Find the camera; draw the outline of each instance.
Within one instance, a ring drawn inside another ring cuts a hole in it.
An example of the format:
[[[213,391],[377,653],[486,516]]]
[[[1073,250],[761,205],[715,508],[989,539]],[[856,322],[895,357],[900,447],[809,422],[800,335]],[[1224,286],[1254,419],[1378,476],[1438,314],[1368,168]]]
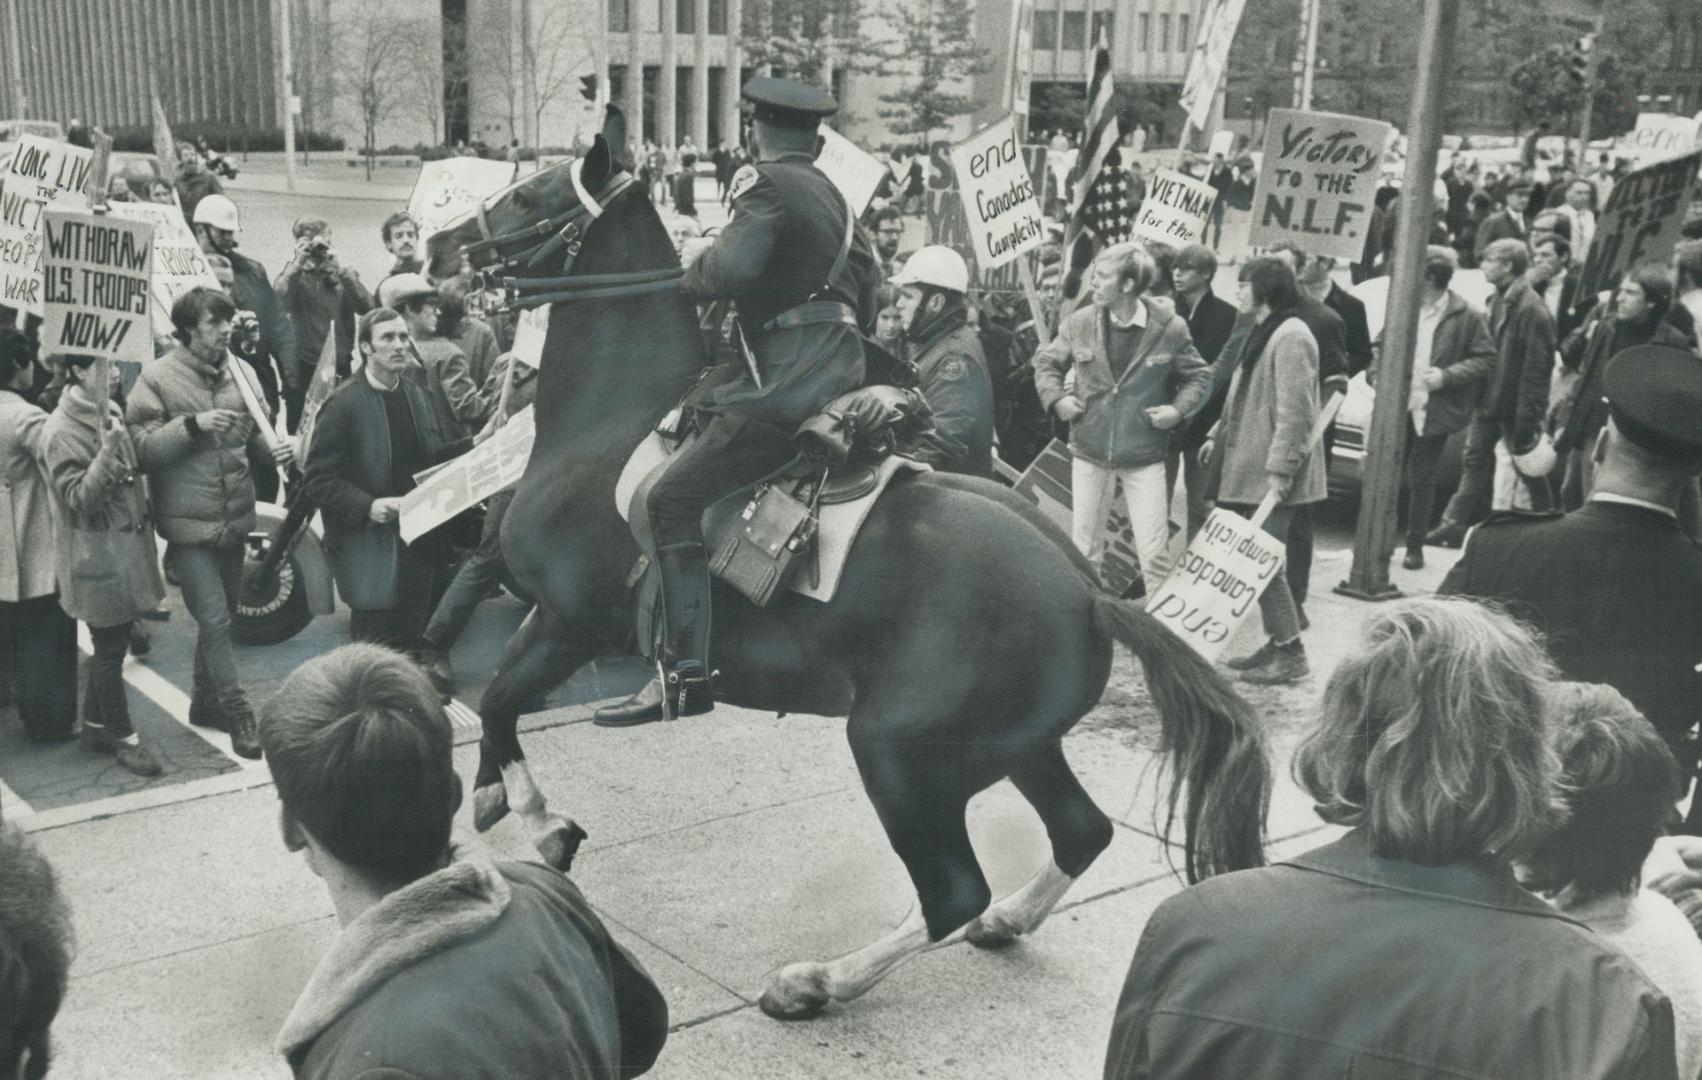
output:
[[[308,245],[308,255],[315,260],[322,261],[328,257],[331,251],[331,244],[322,237],[315,237]]]

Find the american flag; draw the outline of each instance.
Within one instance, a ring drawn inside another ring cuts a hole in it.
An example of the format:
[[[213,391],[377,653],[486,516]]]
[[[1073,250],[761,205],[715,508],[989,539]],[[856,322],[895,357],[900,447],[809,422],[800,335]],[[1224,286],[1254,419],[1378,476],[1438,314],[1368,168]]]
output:
[[[1102,27],[1095,53],[1084,126],[1088,156],[1075,181],[1070,224],[1066,232],[1066,250],[1072,250],[1075,237],[1085,230],[1092,233],[1102,245],[1127,240],[1133,223],[1127,202],[1128,186],[1116,148],[1121,133],[1114,106],[1114,95],[1108,43]]]

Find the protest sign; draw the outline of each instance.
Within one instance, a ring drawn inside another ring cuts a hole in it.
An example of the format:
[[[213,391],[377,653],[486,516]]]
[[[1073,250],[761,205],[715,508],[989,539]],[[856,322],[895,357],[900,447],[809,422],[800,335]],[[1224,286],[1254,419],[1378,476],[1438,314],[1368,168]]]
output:
[[[1221,130],[1212,135],[1207,152],[1212,155],[1223,156],[1226,160],[1233,151],[1235,139],[1235,132],[1226,130]]]
[[[1072,477],[1072,458],[1067,445],[1055,438],[1015,481],[1014,490],[1034,503],[1068,534],[1073,528]],[[1124,503],[1119,499],[1114,501],[1102,534],[1104,553],[1100,570],[1101,584],[1114,595],[1119,595],[1142,575]]]
[[[403,498],[400,517],[400,534],[403,541],[409,543],[468,509],[518,482],[526,467],[535,437],[533,409],[529,406],[518,412],[481,444],[438,470]]]
[[[523,310],[518,315],[515,334],[511,349],[518,361],[535,370],[540,368],[545,338],[553,305],[547,304]]]
[[[93,153],[88,149],[27,134],[21,136],[0,180],[0,268],[0,303],[43,316],[41,242],[41,213],[48,206],[85,211],[89,206],[86,186]]]
[[[109,216],[150,224],[153,230],[152,319],[153,331],[156,336],[171,334],[173,329],[170,319],[171,308],[178,298],[197,287],[221,288],[188,224],[177,206],[136,202],[109,203]]]
[[[44,355],[72,353],[141,362],[154,356],[149,324],[152,228],[145,224],[74,211],[47,209],[41,219],[44,241],[44,319],[41,335]]]
[[[997,268],[1044,243],[1043,217],[1034,182],[1018,144],[1013,118],[1009,116],[952,147],[950,158],[968,222],[970,244],[981,269]]]
[[[297,425],[299,449],[298,455],[304,466],[308,456],[318,412],[337,386],[336,355],[336,333],[328,333],[315,367],[314,373],[305,392],[301,416]]]
[[[1640,113],[1633,128],[1620,138],[1616,151],[1618,155],[1625,158],[1634,166],[1641,166],[1688,153],[1702,147],[1698,142],[1698,118],[1658,113]]]
[[[409,200],[408,211],[418,224],[421,248],[429,237],[475,209],[481,200],[512,184],[518,172],[518,164],[468,157],[460,157],[424,163]]]
[[[1249,246],[1270,248],[1292,244],[1310,254],[1356,259],[1362,257],[1382,161],[1393,128],[1388,123],[1351,116],[1286,109],[1272,109],[1267,120],[1262,161],[1255,189]]]
[[[1216,194],[1210,185],[1168,168],[1159,168],[1148,177],[1146,197],[1142,200],[1132,231],[1135,236],[1154,240],[1179,248],[1197,242],[1202,238]]]
[[[1188,125],[1196,129],[1203,129],[1209,117],[1213,100],[1220,84],[1246,0],[1207,0],[1205,8],[1199,15],[1197,39],[1192,43],[1182,91],[1177,104],[1187,113]]]
[[[1216,661],[1247,615],[1256,608],[1259,597],[1284,566],[1285,545],[1248,519],[1222,508],[1213,510],[1203,526],[1147,604],[1147,611],[1209,661]]]
[[[886,172],[886,166],[843,136],[824,125],[817,129],[823,140],[822,148],[816,159],[816,165],[834,184],[849,202],[854,215],[861,216]]]
[[[1646,262],[1664,263],[1669,260],[1677,243],[1695,186],[1702,150],[1678,158],[1670,158],[1630,173],[1615,184],[1599,216],[1577,296],[1593,296],[1629,268]]]

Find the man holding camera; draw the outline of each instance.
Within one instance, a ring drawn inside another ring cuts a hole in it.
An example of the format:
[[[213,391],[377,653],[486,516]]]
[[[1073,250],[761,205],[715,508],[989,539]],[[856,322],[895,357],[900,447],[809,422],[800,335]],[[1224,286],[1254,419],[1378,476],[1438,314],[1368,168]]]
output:
[[[357,318],[374,306],[372,297],[353,269],[341,263],[331,243],[331,227],[322,219],[310,218],[297,221],[293,228],[296,251],[275,282],[276,292],[295,328],[295,353],[284,360],[291,366],[284,380],[284,397],[289,407],[288,429],[294,434],[299,425],[304,397],[328,335],[335,332],[337,372],[340,378],[350,372]]]

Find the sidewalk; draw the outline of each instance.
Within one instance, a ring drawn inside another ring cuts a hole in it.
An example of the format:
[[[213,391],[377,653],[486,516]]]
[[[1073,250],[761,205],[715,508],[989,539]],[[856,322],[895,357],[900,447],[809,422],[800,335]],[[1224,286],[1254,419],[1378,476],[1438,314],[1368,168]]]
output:
[[[373,181],[366,180],[364,166],[344,166],[314,165],[299,169],[295,190],[290,190],[287,176],[280,163],[276,172],[255,170],[251,167],[242,168],[236,180],[224,182],[229,191],[296,196],[310,198],[333,198],[374,201],[406,205],[412,192],[417,169],[407,171],[400,177],[394,175],[401,170],[375,170]]]

